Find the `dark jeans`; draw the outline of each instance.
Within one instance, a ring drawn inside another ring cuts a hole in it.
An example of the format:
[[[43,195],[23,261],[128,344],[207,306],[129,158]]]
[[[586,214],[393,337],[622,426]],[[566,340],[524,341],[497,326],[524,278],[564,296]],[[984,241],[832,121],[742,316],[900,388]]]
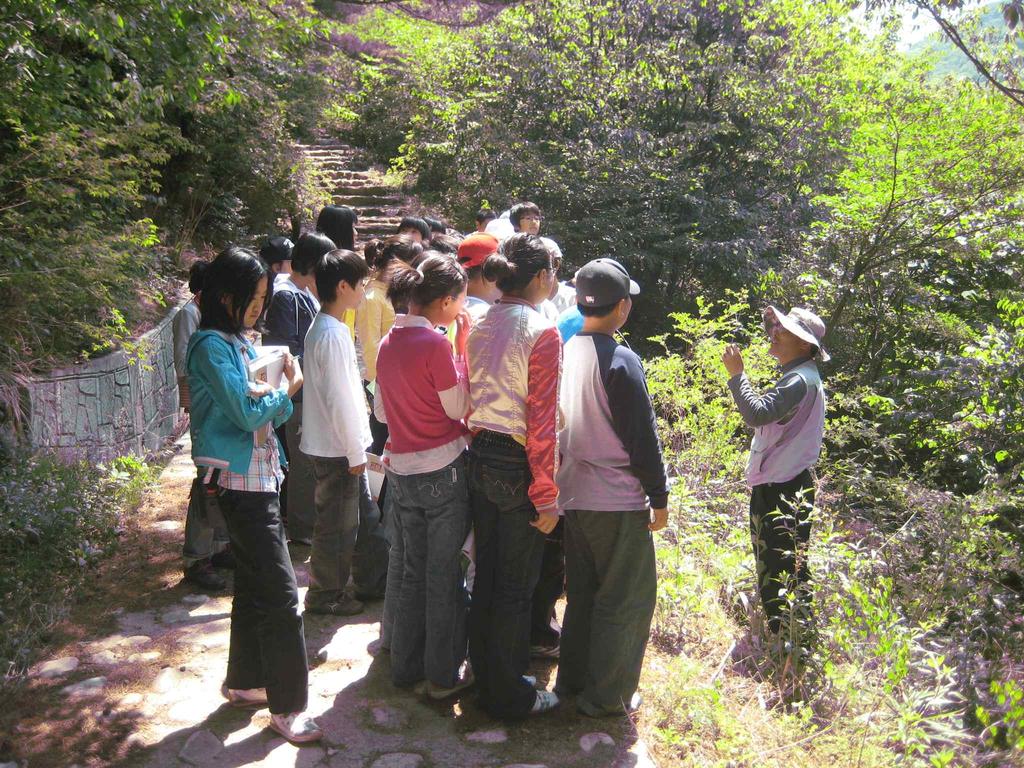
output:
[[[531,477],[524,448],[507,435],[483,430],[473,439],[469,455],[469,484],[476,549],[476,570],[469,621],[469,651],[483,707],[495,718],[518,718],[527,715],[536,698],[536,690],[523,679],[529,651],[531,597],[537,583],[545,537],[531,524],[537,513],[527,494]]]
[[[345,591],[351,572],[359,521],[359,477],[349,473],[349,464],[346,458],[315,457],[309,457],[315,479],[315,517],[309,573],[310,580],[305,602],[306,607],[322,608],[332,603],[342,602],[345,598]]]
[[[555,605],[565,591],[566,567],[563,543],[564,531],[564,522],[561,518],[555,528],[546,536],[538,583],[532,596],[530,644],[548,647],[557,647],[560,641],[561,629],[556,618]]]
[[[809,591],[807,586],[810,576],[806,555],[811,526],[809,515],[814,503],[814,481],[810,470],[805,470],[791,481],[753,486],[750,505],[750,527],[760,597],[771,632],[779,632],[783,625],[784,616],[788,613],[787,601],[780,597],[780,590],[785,589],[796,596],[799,610],[809,611]]]
[[[392,677],[396,686],[409,686],[425,678],[439,687],[447,688],[455,683],[466,654],[466,598],[461,567],[461,548],[469,528],[469,501],[464,457],[460,455],[450,465],[433,472],[405,476],[388,472],[393,511],[401,520],[404,544],[404,572],[391,645]]]
[[[396,619],[398,612],[404,574],[404,543],[400,517],[396,513],[393,506],[393,495],[389,494],[385,503],[385,525],[391,544],[389,556],[385,596],[381,622],[381,647],[387,650],[391,649]]]
[[[389,436],[388,424],[378,421],[373,411],[374,397],[369,388],[369,382],[363,381],[364,390],[370,409],[369,420],[371,435],[373,441],[368,450],[378,456],[382,456],[387,441]]]
[[[648,511],[570,511],[565,512],[565,539],[567,599],[557,680],[557,691],[578,694],[577,707],[591,715],[622,713],[628,706],[637,688],[655,606],[657,589],[655,555]]]
[[[208,492],[204,479],[207,472],[207,467],[199,467],[197,477],[193,481],[190,493],[184,529],[183,560],[186,568],[199,561],[208,559],[214,554],[223,550],[228,544],[228,535],[223,516],[220,510],[216,494]]]
[[[352,573],[356,594],[370,598],[379,598],[384,596],[387,582],[390,544],[388,535],[383,525],[381,511],[377,503],[373,500],[365,470],[358,478],[359,508],[359,517]]]
[[[302,402],[293,403],[293,414],[285,424],[289,466],[287,479],[288,489],[287,532],[290,539],[308,540],[312,538],[316,516],[315,497],[316,482],[310,457],[300,450],[300,430],[302,422]]]
[[[270,711],[276,715],[304,711],[307,705],[308,671],[302,617],[298,609],[298,591],[280,515],[277,493],[253,493],[221,489],[219,499],[226,523],[235,560],[234,586],[226,683],[229,688],[241,689],[266,688]]]

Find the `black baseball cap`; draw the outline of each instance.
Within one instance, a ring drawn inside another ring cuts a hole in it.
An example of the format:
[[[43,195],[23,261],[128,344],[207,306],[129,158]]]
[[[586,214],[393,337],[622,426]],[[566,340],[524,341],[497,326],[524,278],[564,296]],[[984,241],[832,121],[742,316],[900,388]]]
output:
[[[589,262],[576,273],[575,282],[577,303],[589,307],[603,307],[615,304],[625,298],[639,294],[640,290],[638,284],[631,279],[626,269],[615,260],[608,258],[600,258]]]
[[[270,264],[291,260],[292,256],[293,243],[289,238],[281,236],[272,236],[260,248],[259,255],[264,261]]]

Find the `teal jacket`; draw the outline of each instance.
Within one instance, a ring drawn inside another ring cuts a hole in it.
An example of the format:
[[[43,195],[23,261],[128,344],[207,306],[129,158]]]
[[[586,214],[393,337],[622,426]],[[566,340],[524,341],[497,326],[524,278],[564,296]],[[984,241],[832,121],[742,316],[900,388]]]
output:
[[[253,432],[270,421],[276,427],[288,420],[294,409],[286,391],[277,391],[257,399],[250,396],[248,372],[239,352],[251,358],[255,356],[254,349],[243,341],[214,330],[200,330],[192,334],[185,357],[191,394],[190,426],[193,462],[197,465],[225,469],[244,475],[248,470],[253,452]]]

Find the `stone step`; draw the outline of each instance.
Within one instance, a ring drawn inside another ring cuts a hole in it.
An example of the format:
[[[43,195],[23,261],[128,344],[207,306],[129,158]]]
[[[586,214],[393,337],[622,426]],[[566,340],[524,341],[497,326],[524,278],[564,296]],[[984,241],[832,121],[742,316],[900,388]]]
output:
[[[406,206],[406,201],[404,197],[397,195],[367,195],[355,194],[349,195],[335,194],[331,202],[336,205],[343,205],[354,208],[358,208],[363,206],[376,207],[392,207],[401,208]]]
[[[334,142],[326,141],[321,143],[303,144],[299,143],[294,145],[297,149],[304,151],[331,150],[341,150],[353,152],[358,152],[359,150],[351,145],[339,142]]]
[[[355,151],[333,150],[306,150],[302,153],[307,157],[315,159],[355,159],[363,157]]]
[[[386,196],[394,194],[396,190],[392,187],[373,183],[353,183],[337,186],[333,191],[334,196],[341,197],[355,195],[382,195]]]
[[[393,206],[383,207],[361,206],[350,207],[354,210],[361,221],[365,220],[381,218],[400,218],[404,215],[402,207]]]

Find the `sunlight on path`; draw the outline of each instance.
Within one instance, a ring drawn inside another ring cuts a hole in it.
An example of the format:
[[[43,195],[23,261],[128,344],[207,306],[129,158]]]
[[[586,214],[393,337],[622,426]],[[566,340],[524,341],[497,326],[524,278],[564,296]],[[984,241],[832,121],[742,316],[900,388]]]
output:
[[[335,768],[423,768],[484,766],[526,768],[577,766],[619,768],[653,766],[628,719],[588,720],[566,709],[540,719],[515,724],[492,721],[474,706],[471,692],[462,701],[430,702],[391,687],[388,655],[373,656],[379,631],[380,602],[371,604],[365,614],[346,619],[306,616],[306,639],[311,668],[309,706],[327,735],[323,744],[299,749],[285,742],[268,729],[268,710],[249,712],[228,707],[220,693],[227,653],[231,597],[190,593],[175,582],[162,590],[174,600],[140,610],[128,605],[118,611],[116,633],[82,639],[59,657],[37,665],[34,674],[60,684],[65,708],[101,708],[98,722],[127,720],[133,725],[125,740],[130,747],[124,760],[98,762],[68,753],[64,765],[207,766],[331,766]],[[142,538],[165,550],[163,558],[141,559],[140,568],[174,565],[181,527],[173,527],[173,510],[184,512],[193,471],[187,435],[140,511],[140,524],[154,535]],[[308,549],[296,548],[292,554],[301,592],[306,591]],[[556,667],[544,662],[532,671],[551,688]]]

